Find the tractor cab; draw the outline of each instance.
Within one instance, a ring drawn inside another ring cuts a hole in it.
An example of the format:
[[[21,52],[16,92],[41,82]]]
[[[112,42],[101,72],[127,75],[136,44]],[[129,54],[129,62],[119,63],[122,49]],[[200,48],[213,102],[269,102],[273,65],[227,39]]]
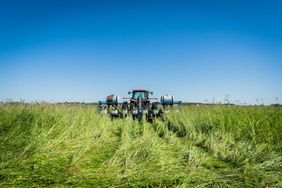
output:
[[[153,95],[152,94],[152,92],[147,91],[149,90],[137,89],[139,90],[135,90],[128,92],[128,94],[132,94],[130,101],[133,103],[137,104],[140,99],[143,104],[143,102],[145,103],[149,102],[150,98],[149,100],[149,94]]]
[[[145,100],[149,98],[148,94],[149,92],[145,90],[133,90],[132,95],[132,99],[137,100],[139,99],[140,96],[142,100]]]

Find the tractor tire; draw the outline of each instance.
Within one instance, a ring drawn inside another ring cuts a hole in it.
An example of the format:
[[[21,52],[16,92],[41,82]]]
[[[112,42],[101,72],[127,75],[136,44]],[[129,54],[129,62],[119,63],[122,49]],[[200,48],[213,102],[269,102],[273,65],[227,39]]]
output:
[[[132,119],[134,120],[138,117],[136,115],[132,115]]]
[[[146,113],[146,121],[150,123],[153,123],[153,118],[154,118],[152,113],[150,109],[147,115]]]

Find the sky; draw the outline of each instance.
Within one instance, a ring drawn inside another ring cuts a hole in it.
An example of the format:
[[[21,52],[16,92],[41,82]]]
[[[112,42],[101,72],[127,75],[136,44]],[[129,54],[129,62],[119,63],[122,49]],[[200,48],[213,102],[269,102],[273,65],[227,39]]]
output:
[[[176,99],[188,102],[223,102],[226,98],[230,101],[237,104],[262,104],[282,103],[282,1],[239,0],[221,1],[195,0],[191,1],[170,0],[155,1],[127,0],[113,1],[105,0],[40,0],[0,0],[0,101],[12,100],[16,101],[23,100],[27,102],[37,101],[58,102],[70,101],[87,102],[94,102],[105,99],[106,95],[113,94],[126,97],[129,90],[142,88],[154,91],[154,96],[159,97],[165,94],[174,95]]]

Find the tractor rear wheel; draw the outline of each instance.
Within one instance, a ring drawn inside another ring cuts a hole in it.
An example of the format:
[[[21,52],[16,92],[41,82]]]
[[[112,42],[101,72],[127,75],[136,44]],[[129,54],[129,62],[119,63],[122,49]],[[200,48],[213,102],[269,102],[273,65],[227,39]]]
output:
[[[147,122],[153,123],[153,117],[154,119],[153,115],[152,110],[149,110],[147,114],[146,113],[146,118]]]

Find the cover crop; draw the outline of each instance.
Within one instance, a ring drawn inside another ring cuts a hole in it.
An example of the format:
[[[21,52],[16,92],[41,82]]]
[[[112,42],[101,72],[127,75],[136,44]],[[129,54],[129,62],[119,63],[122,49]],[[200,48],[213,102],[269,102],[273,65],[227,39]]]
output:
[[[211,106],[184,106],[181,111],[168,114],[165,122],[156,121],[152,124],[145,122],[141,125],[129,118],[111,121],[108,117],[98,115],[97,106],[32,104],[2,104],[0,108],[0,187],[21,186],[27,187],[58,186],[64,187],[75,186],[118,187],[206,187],[282,187],[282,109],[278,107],[246,107],[217,105]]]

